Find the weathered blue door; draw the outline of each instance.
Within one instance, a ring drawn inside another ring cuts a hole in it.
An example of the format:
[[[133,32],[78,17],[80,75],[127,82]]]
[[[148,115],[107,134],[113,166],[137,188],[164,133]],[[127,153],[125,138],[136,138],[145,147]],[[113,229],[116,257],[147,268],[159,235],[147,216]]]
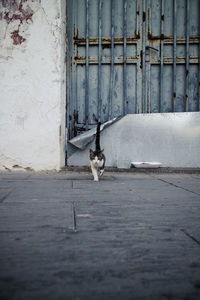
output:
[[[200,77],[199,58],[199,20],[200,0],[195,0],[67,0],[67,37],[68,41],[67,56],[68,60],[67,75],[67,126],[70,138],[94,126],[93,113],[103,122],[121,115],[137,113],[147,113],[199,111],[200,104],[199,81]]]

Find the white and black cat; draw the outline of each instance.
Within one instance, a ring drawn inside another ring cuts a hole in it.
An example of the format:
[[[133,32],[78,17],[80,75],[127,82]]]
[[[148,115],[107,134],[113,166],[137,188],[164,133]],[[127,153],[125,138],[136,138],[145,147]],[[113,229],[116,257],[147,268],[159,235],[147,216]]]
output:
[[[90,149],[90,160],[92,173],[94,177],[94,181],[99,181],[99,176],[102,176],[104,172],[105,162],[105,155],[103,154],[104,150],[105,149],[101,150],[100,145],[100,128],[101,124],[99,121],[97,125],[96,140],[96,144],[95,142],[96,147],[95,151],[94,151]]]

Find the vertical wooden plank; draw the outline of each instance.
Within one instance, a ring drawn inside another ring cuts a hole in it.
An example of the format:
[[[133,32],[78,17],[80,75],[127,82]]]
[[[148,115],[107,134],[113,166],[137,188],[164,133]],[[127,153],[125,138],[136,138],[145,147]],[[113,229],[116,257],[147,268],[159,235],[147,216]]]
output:
[[[112,117],[112,100],[113,96],[114,78],[114,0],[111,0],[111,61],[110,78],[110,85],[109,90],[110,88],[109,95],[109,101],[108,116],[109,121]]]
[[[160,22],[161,26],[160,31],[161,31],[160,48],[160,89],[159,106],[159,113],[162,112],[163,112],[162,106],[163,96],[163,79],[164,67],[163,63],[164,41],[163,43],[164,37],[164,0],[161,0],[161,15]]]
[[[189,47],[190,29],[190,11],[189,0],[186,0],[186,68],[185,75],[186,73],[185,80],[185,110],[187,113],[189,104],[188,102],[190,100],[188,99],[189,91]]]
[[[101,121],[101,109],[102,105],[101,90],[101,75],[102,69],[101,71],[102,65],[102,0],[99,0],[98,5],[98,111],[98,120]]]
[[[143,66],[142,61],[143,57],[142,52],[142,2],[141,0],[137,0],[137,9],[136,13],[137,25],[137,36],[136,34],[137,40],[137,64],[136,83],[136,105],[135,109],[136,113],[141,113],[142,111],[142,72],[143,72],[142,68]]]
[[[198,106],[197,110],[200,111],[200,39],[198,45],[199,45],[198,50],[199,48],[198,55],[198,97],[197,95],[198,99]],[[198,26],[198,34],[200,38],[200,18],[198,18],[198,22],[199,22],[197,26]],[[197,6],[197,11],[200,11],[200,5],[199,0]]]
[[[146,97],[147,96],[146,93],[146,0],[143,1],[143,6],[142,23],[142,113],[146,113],[147,100]]]
[[[86,74],[85,83],[86,81],[85,88],[85,120],[86,130],[88,130],[88,125],[89,107],[89,0],[86,0]]]
[[[172,109],[174,113],[176,109],[176,36],[177,30],[176,13],[176,0],[173,0],[173,23],[174,27],[173,42],[173,88],[172,105]]]
[[[75,121],[74,114],[75,116],[75,111],[77,103],[76,94],[76,70],[77,66],[74,60],[75,55],[76,57],[77,51],[77,46],[73,41],[74,35],[78,34],[77,33],[77,26],[76,28],[77,20],[76,7],[76,3],[71,1],[68,5],[69,13],[70,13],[69,18],[70,22],[69,24],[70,28],[69,39],[69,46],[70,56],[71,60],[68,67],[71,73],[71,75],[69,79],[70,80],[69,91],[68,112],[68,132],[69,138],[72,138],[75,134],[76,136],[76,132],[75,125],[76,127]]]
[[[126,115],[128,111],[128,107],[127,92],[127,0],[124,0],[123,10],[123,29],[124,41],[123,58],[123,115]]]
[[[198,19],[196,26],[197,26],[197,35],[199,36],[198,47],[198,69],[197,73],[198,71],[197,77],[198,75],[198,81],[197,98],[197,105],[196,110],[199,111],[200,111],[200,16],[199,18],[200,12],[200,1],[197,1],[196,5],[197,19],[195,17],[196,21]],[[191,14],[193,10],[193,8],[194,3],[193,2],[193,6],[191,2],[190,13]],[[192,23],[191,25],[192,21],[192,17],[190,20],[191,20],[190,23],[191,29],[192,31],[192,25],[191,27]],[[192,69],[192,66],[191,67]]]
[[[74,60],[74,82],[75,80],[74,87],[74,94],[73,98],[75,103],[74,106],[73,119],[74,117],[74,135],[77,135],[78,117],[79,116],[78,109],[78,96],[77,92],[78,76],[77,77],[78,68],[77,64]],[[77,24],[74,26],[76,31],[75,34],[77,37],[78,35],[78,20],[79,14],[78,16],[77,2],[75,3],[73,3],[75,7],[74,8],[74,13],[75,17],[74,24]],[[78,47],[79,46],[75,45],[75,53],[74,53],[77,58],[78,55]]]
[[[150,87],[151,75],[150,77],[151,69],[150,56],[151,54],[149,40],[146,40],[146,48],[145,46],[146,53],[145,57],[146,77],[146,100],[145,102],[146,106],[145,111],[146,113],[150,113]],[[150,0],[146,0],[146,26],[145,24],[146,30],[146,31],[147,36],[150,31],[151,33],[151,17],[152,1]]]
[[[67,80],[67,93],[66,118],[67,136],[68,140],[69,140],[71,136],[70,121],[70,111],[71,87],[70,64],[73,63],[69,60],[72,60],[72,50],[71,52],[72,46],[72,35],[71,37],[72,31],[72,25],[70,16],[72,16],[71,6],[70,5],[70,1],[67,1],[67,20],[68,18],[67,26],[66,30],[68,37],[67,49],[69,53],[71,59],[67,59],[67,74],[66,72]]]

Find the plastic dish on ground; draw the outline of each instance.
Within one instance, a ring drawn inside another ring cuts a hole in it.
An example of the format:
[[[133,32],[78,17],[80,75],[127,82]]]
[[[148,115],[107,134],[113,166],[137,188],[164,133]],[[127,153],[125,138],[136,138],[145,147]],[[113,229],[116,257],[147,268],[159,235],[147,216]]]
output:
[[[159,162],[132,162],[131,165],[131,167],[140,168],[159,168],[162,164]]]

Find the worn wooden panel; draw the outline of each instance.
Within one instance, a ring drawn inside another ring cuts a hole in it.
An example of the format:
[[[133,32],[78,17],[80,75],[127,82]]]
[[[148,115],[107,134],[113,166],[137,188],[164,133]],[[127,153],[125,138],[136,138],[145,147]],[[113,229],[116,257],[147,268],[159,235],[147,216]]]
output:
[[[94,113],[103,123],[111,118],[129,113],[150,113],[195,111],[199,110],[199,55],[199,11],[200,5],[198,0],[81,0],[67,0],[68,26],[68,53],[70,57],[68,64],[68,114],[67,118],[70,138],[95,125],[93,118]]]

